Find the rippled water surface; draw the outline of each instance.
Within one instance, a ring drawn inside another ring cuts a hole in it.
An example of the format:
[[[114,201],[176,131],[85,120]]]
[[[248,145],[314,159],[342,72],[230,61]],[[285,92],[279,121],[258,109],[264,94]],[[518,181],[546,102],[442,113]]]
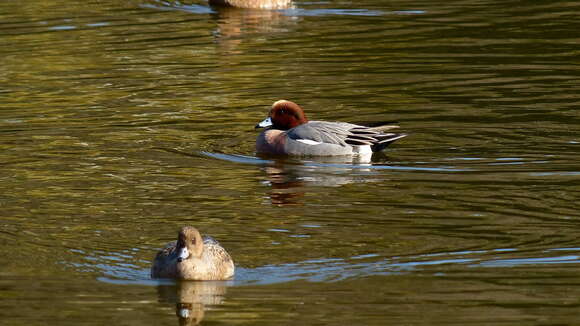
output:
[[[202,1],[0,1],[0,325],[103,325],[256,324],[260,325],[511,324],[579,324],[580,254],[578,201],[580,197],[580,87],[578,2],[570,1],[296,1],[295,8],[279,11],[219,10]],[[283,97],[303,104],[310,118],[362,123],[396,121],[409,136],[363,165],[357,161],[255,157],[255,124],[264,118],[271,103]],[[229,250],[237,265],[236,279],[228,282],[175,282],[150,280],[148,271],[154,254],[184,225],[193,225],[216,238]]]

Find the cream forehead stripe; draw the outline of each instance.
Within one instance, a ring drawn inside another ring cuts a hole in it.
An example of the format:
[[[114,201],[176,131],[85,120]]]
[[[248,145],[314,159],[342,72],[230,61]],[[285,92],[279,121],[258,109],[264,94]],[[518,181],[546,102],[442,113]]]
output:
[[[290,102],[286,100],[279,100],[275,102],[273,102],[275,103],[271,106],[274,107],[277,105],[285,103],[286,103]]]

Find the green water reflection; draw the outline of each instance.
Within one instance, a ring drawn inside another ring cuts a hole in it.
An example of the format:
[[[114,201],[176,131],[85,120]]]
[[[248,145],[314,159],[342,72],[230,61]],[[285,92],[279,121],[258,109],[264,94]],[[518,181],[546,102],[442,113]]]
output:
[[[414,324],[577,323],[579,248],[577,230],[580,167],[577,105],[580,98],[577,58],[578,4],[564,1],[506,2],[480,1],[439,2],[421,1],[296,2],[296,9],[279,11],[214,10],[203,1],[98,1],[5,1],[0,3],[0,231],[0,325],[100,325],[113,322],[123,325],[230,324]],[[255,126],[275,100],[283,98],[299,102],[313,119],[356,122],[397,121],[408,136],[368,163],[255,157]],[[183,225],[193,225],[218,239],[232,255],[239,271],[235,281],[227,283],[179,283],[151,281],[147,272],[155,252]]]

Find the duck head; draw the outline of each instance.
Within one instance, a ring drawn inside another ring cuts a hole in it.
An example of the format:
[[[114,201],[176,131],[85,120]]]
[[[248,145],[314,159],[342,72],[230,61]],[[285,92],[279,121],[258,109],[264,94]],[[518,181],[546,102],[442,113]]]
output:
[[[255,128],[269,128],[281,130],[287,130],[308,122],[303,110],[299,105],[293,102],[285,100],[278,100],[272,106],[268,118],[257,124]]]
[[[203,250],[203,240],[198,230],[194,227],[186,226],[179,231],[177,244],[176,249],[178,252],[178,256],[177,261],[181,262],[192,257],[196,257],[197,258],[201,257]]]

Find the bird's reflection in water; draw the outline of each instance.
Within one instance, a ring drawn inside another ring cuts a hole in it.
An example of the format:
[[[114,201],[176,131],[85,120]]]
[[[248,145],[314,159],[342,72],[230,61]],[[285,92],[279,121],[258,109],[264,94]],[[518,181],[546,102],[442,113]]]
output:
[[[219,45],[221,45],[223,50],[233,53],[235,48],[242,43],[244,36],[259,34],[267,34],[283,32],[288,30],[289,23],[296,21],[296,17],[291,15],[290,11],[278,10],[272,10],[250,9],[227,7],[215,7],[213,17],[217,23],[217,28],[214,34]]]
[[[209,307],[222,304],[226,293],[226,288],[230,281],[180,281],[172,285],[162,285],[158,286],[159,301],[166,302],[175,303],[176,307],[176,314],[180,325],[198,325],[203,319],[206,311]]]
[[[366,182],[373,182],[380,171],[373,170],[369,160],[360,161],[357,157],[322,157],[320,158],[297,159],[279,158],[274,158],[273,164],[262,167],[267,177],[266,183],[271,187],[269,198],[270,204],[277,205],[302,205],[301,201],[307,191],[307,187],[336,187],[348,184]],[[273,159],[271,156],[265,157],[261,154],[261,158]]]
[[[304,186],[304,181],[300,180],[300,177],[293,174],[291,170],[284,169],[284,167],[268,166],[263,169],[268,177],[268,181],[272,189],[269,195],[270,202],[274,205],[299,205],[300,203],[299,199],[304,195],[304,192],[297,189]]]

